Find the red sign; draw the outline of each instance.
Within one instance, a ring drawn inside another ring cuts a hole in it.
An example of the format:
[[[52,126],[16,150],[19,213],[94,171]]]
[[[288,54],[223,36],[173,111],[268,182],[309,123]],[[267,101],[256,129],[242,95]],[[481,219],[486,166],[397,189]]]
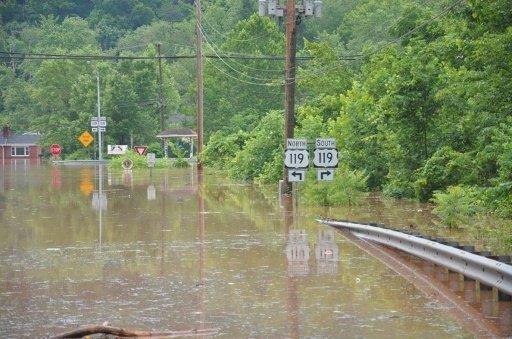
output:
[[[60,155],[61,151],[61,146],[57,144],[52,144],[50,147],[50,152],[53,156],[57,156]]]
[[[147,146],[134,146],[135,151],[140,155],[145,155],[147,150]]]

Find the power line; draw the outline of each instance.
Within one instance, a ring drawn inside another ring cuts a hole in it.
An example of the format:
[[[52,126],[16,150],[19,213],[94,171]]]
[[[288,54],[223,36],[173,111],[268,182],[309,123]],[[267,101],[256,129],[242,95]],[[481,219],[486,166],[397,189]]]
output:
[[[236,73],[237,73],[247,78],[254,80],[261,81],[266,81],[264,82],[270,81],[270,82],[279,80],[280,79],[268,78],[262,78],[251,76],[235,68],[229,64],[218,54],[216,50],[209,41],[209,40],[205,35],[202,29],[202,27],[199,27],[202,36],[207,44],[212,50],[219,58],[220,61],[224,64],[230,69]]]
[[[37,53],[26,52],[28,53],[18,52],[14,52],[0,51],[0,59],[22,59],[45,60],[124,60],[152,60],[165,59],[169,60],[182,59],[192,59],[196,58],[196,54],[182,55],[143,56],[123,56],[101,55],[97,55],[61,54]],[[284,56],[268,55],[231,54],[222,54],[216,53],[214,54],[208,54],[204,55],[205,58],[214,59],[228,59],[251,60],[257,60],[284,61]],[[309,57],[300,57],[299,60],[307,61],[313,59],[313,57]]]
[[[240,42],[245,42],[257,40],[267,36],[271,33],[267,32],[261,35],[252,37],[247,39],[239,39],[231,37],[228,34],[220,32],[219,30],[215,28],[213,24],[211,24],[203,15],[202,20],[202,22],[204,22],[218,35],[222,37],[228,38],[230,40]],[[203,11],[201,8],[201,12],[203,13]],[[202,30],[204,31],[204,27],[202,27],[203,29]],[[193,2],[196,4],[196,1]]]

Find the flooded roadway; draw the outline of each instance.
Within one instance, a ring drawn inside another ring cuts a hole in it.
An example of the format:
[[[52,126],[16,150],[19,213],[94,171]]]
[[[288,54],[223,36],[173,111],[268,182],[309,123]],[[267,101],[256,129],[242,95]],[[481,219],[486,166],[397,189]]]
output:
[[[150,179],[149,172],[100,172],[95,167],[79,167],[23,166],[1,168],[0,201],[0,337],[50,336],[85,325],[108,322],[113,326],[152,330],[219,329],[218,337],[473,337],[475,332],[455,317],[443,303],[429,297],[412,283],[340,234],[315,222],[314,216],[327,211],[304,208],[300,203],[280,202],[274,192],[261,193],[250,185],[239,185],[207,171],[199,184],[194,170],[156,171]],[[370,204],[361,208],[359,219],[408,221],[412,216],[417,219],[416,205],[404,206],[402,214],[389,204],[376,210]],[[97,180],[102,179],[101,191]]]

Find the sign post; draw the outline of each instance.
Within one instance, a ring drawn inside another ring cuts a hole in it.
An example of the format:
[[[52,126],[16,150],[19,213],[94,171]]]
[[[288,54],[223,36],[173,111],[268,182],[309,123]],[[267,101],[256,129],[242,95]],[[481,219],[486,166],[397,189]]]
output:
[[[284,160],[284,164],[287,169],[288,174],[287,176],[288,182],[301,182],[305,180],[305,176],[306,170],[309,165],[309,154],[307,150],[307,139],[287,139]]]
[[[93,133],[98,133],[98,152],[100,162],[102,159],[102,139],[101,134],[105,132],[106,132],[106,128],[107,124],[106,117],[99,116],[100,112],[99,107],[98,105],[98,116],[92,117],[90,123],[91,129]],[[98,100],[99,101],[99,97]]]
[[[336,144],[335,139],[331,138],[326,139],[318,138],[317,137],[315,145],[314,157],[313,161],[314,165],[317,169],[317,181],[332,181],[334,178],[334,173],[335,169],[338,165],[338,151],[336,148]]]

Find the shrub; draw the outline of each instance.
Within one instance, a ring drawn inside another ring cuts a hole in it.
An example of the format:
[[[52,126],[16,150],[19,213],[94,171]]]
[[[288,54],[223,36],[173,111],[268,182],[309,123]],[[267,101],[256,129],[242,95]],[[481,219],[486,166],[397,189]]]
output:
[[[86,149],[80,149],[71,153],[66,156],[66,160],[91,160],[92,158],[89,151]]]
[[[352,171],[346,168],[340,168],[336,170],[333,182],[316,181],[316,171],[308,171],[307,180],[303,192],[305,199],[309,204],[322,206],[353,205],[359,203],[365,195],[367,177],[363,172],[357,171]]]
[[[277,111],[270,111],[260,122],[256,128],[248,134],[248,138],[242,150],[239,151],[229,165],[229,175],[235,179],[248,180],[253,180],[261,174],[264,170],[267,162],[272,162],[276,160],[275,152],[282,152],[283,122],[283,117],[281,112]],[[272,172],[268,167],[268,173]]]
[[[449,186],[460,184],[472,185],[476,183],[477,174],[471,157],[467,154],[455,151],[449,147],[443,147],[432,155],[432,156],[418,172],[418,178],[414,184],[415,194],[421,201],[427,201],[431,198],[434,191],[444,189]]]
[[[148,167],[147,162],[147,158],[144,156],[139,155],[139,154],[132,150],[128,150],[125,154],[112,158],[108,166],[113,169],[123,169],[122,162],[126,159],[132,160],[133,164],[133,169],[147,169]],[[155,166],[155,168],[167,168],[171,166],[171,161],[168,159],[157,159]]]
[[[219,131],[212,134],[200,157],[204,164],[208,166],[220,169],[225,169],[235,156],[242,148],[247,138],[247,133],[240,131],[234,134],[227,135],[220,131]]]
[[[444,225],[450,228],[456,228],[464,226],[469,223],[469,218],[479,212],[483,212],[482,203],[478,198],[481,193],[477,187],[467,186],[450,186],[446,192],[438,191],[435,192],[431,201],[437,205],[433,211],[441,220]]]

